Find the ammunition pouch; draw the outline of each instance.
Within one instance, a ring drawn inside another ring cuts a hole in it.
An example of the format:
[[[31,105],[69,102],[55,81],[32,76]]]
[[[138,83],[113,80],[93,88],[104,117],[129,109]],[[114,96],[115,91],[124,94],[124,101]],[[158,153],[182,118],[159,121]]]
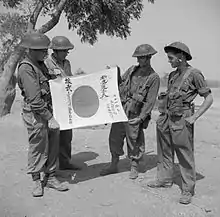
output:
[[[139,114],[141,111],[141,109],[143,105],[144,96],[141,94],[138,93],[136,94],[137,93],[133,94],[131,98],[130,99],[130,103],[129,112],[133,113],[134,114]]]
[[[46,101],[48,108],[51,113],[52,111],[52,99],[50,91],[49,83],[48,80],[45,79],[41,79],[40,77],[40,84],[41,92],[41,96],[45,103]]]

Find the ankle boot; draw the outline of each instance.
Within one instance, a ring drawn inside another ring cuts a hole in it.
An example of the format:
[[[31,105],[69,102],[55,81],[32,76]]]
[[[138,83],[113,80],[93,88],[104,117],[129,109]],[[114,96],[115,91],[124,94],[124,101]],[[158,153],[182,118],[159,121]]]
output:
[[[40,178],[40,173],[33,173],[32,175],[32,179],[34,183],[34,185],[32,193],[33,197],[39,197],[43,196],[43,188]]]
[[[138,176],[138,161],[136,160],[132,160],[131,163],[131,170],[129,176],[130,179],[136,179]]]
[[[102,176],[113,174],[118,172],[118,168],[117,167],[119,160],[119,156],[117,155],[112,155],[112,157],[110,165],[106,168],[103,169],[100,173],[101,177]]]
[[[187,191],[183,191],[179,200],[179,203],[184,204],[186,205],[191,203],[192,199],[192,195],[193,196],[191,192]]]
[[[62,183],[56,178],[54,173],[47,175],[46,187],[56,189],[54,190],[61,191],[67,191],[69,190],[68,186],[64,183]]]

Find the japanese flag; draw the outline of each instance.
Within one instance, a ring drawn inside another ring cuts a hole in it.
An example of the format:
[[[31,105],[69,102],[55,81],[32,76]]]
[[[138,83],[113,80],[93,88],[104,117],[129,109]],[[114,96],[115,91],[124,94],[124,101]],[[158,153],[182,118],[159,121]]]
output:
[[[54,116],[60,125],[61,130],[69,129],[95,125],[99,125],[107,123],[122,122],[128,121],[126,114],[124,112],[120,99],[118,90],[117,73],[117,68],[111,68],[103,71],[79,77],[68,77],[60,79],[60,78],[50,81],[50,85],[52,97],[53,108]]]

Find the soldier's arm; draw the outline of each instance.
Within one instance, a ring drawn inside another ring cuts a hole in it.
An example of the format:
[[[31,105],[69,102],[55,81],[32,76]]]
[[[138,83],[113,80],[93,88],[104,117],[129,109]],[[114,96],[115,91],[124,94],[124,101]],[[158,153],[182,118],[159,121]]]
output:
[[[44,62],[46,66],[48,69],[49,74],[54,75],[54,65],[51,60],[52,59],[47,58]]]
[[[43,119],[48,120],[52,118],[52,114],[51,113],[48,109],[47,107],[47,103],[41,98],[41,92],[40,85],[39,85],[36,73],[34,72],[31,66],[23,64],[23,65],[20,66],[18,70],[19,78],[23,86],[26,99],[29,104],[33,112],[35,112],[40,115]]]
[[[160,85],[160,79],[158,75],[156,75],[152,80],[151,84],[150,85],[149,90],[146,97],[145,101],[143,102],[144,104],[141,110],[141,112],[139,118],[143,121],[144,121],[146,117],[150,114],[155,104],[159,89]]]
[[[123,75],[121,77],[121,83],[123,83],[127,78],[130,74],[132,70],[133,71],[135,67],[136,66],[131,66],[131,67],[127,69]]]
[[[195,117],[195,120],[197,120],[201,115],[207,111],[212,104],[213,102],[213,98],[211,93],[211,89],[208,87],[204,77],[200,71],[196,71],[198,72],[193,73],[193,78],[194,84],[197,90],[199,95],[204,98],[204,100],[202,104],[198,110],[197,110],[193,116]]]
[[[70,61],[66,59],[65,64],[66,64],[65,69],[67,72],[68,77],[69,76],[73,76],[73,74],[71,70],[72,70],[71,67]]]

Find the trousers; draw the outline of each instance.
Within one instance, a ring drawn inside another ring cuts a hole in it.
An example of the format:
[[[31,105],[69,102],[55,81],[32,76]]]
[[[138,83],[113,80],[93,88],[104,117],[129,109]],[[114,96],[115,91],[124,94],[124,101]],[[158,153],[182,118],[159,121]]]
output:
[[[133,125],[128,124],[130,123],[119,122],[117,123],[113,123],[111,126],[109,137],[109,146],[111,154],[114,155],[122,156],[124,153],[123,149],[124,143],[124,139],[126,138],[128,154],[128,157],[132,160],[140,160],[142,157],[145,151],[145,142],[143,128],[141,124]]]
[[[157,173],[158,179],[163,182],[164,181],[172,181],[173,177],[174,159],[174,154],[176,153],[177,158],[179,162],[180,171],[181,175],[181,183],[183,191],[188,191],[194,193],[195,184],[196,178],[195,166],[194,153],[194,143],[193,139],[194,135],[194,126],[185,121],[185,117],[189,117],[191,114],[191,110],[185,111],[183,116],[171,116],[167,114],[160,115],[157,121],[156,131],[158,160]]]
[[[29,148],[28,149],[28,164],[27,173],[32,174],[42,172],[49,174],[55,172],[56,168],[56,162],[59,152],[59,130],[50,130],[48,127],[48,122],[41,118],[41,116],[35,113],[23,109],[22,116],[24,123],[28,133]]]
[[[61,167],[69,164],[71,159],[71,150],[72,134],[72,129],[68,129],[70,130],[64,130],[60,131],[60,135],[59,148],[59,164]]]

